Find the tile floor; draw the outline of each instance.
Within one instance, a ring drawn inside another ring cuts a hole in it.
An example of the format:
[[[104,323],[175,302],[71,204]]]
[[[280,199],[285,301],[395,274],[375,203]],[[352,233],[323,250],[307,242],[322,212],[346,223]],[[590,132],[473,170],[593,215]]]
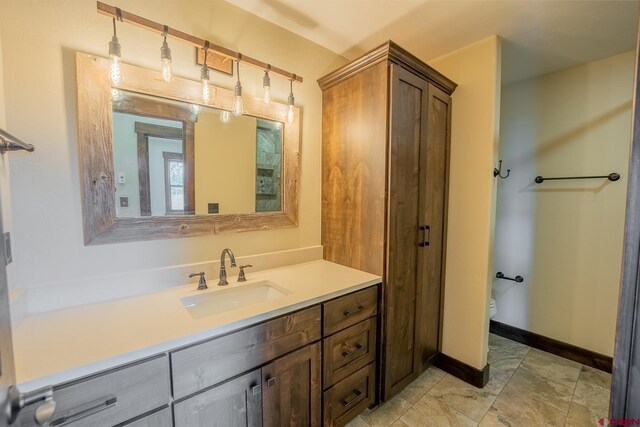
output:
[[[489,341],[490,382],[482,389],[476,388],[436,368],[431,367],[397,396],[371,411],[366,411],[350,423],[347,427],[416,427],[501,426],[516,427],[555,426],[580,427],[597,426],[600,418],[607,416],[611,378],[609,374],[492,334]]]

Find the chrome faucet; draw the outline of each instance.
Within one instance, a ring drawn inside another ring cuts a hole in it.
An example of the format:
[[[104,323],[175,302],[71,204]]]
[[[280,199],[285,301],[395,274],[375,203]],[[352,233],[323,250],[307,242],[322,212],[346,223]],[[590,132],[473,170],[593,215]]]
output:
[[[233,253],[230,249],[226,248],[221,253],[220,265],[220,269],[218,286],[223,286],[228,285],[226,269],[225,262],[225,255],[229,256],[231,262],[230,267],[236,267],[235,257]]]

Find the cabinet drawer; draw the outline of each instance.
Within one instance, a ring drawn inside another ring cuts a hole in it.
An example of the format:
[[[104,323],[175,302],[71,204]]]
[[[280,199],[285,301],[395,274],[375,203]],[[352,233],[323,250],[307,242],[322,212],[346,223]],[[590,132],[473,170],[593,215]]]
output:
[[[326,427],[341,427],[345,425],[372,404],[374,400],[375,364],[371,363],[336,384],[336,385],[324,392],[323,396],[324,406],[324,421],[323,425]]]
[[[325,388],[334,384],[366,365],[374,361],[376,357],[376,322],[377,318],[373,317],[341,331],[323,340],[323,354],[324,384]]]
[[[141,418],[122,425],[122,427],[173,427],[172,419],[171,414],[171,410],[168,406],[166,408]]]
[[[323,336],[327,336],[377,314],[377,302],[378,286],[373,286],[364,290],[355,292],[345,296],[323,303],[323,312],[324,316],[323,325]]]
[[[260,368],[252,372],[210,389],[180,402],[174,404],[175,427],[259,427],[262,423],[262,410],[261,381]]]
[[[320,306],[316,306],[287,315],[205,342],[173,352],[171,358],[174,398],[178,399],[194,393],[259,366],[293,350],[320,339]]]
[[[168,404],[170,399],[170,389],[167,357],[164,355],[153,359],[63,385],[54,389],[54,399],[56,403],[56,409],[51,423],[52,427],[63,425],[76,427],[85,426],[113,426]]]

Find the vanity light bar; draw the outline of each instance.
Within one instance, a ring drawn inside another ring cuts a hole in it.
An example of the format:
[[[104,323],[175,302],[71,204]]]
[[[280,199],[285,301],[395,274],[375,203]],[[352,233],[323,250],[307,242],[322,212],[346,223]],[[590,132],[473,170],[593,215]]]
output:
[[[186,42],[201,49],[208,44],[208,50],[225,58],[243,62],[263,70],[269,69],[273,73],[278,74],[288,79],[300,83],[304,82],[301,76],[273,66],[269,64],[240,53],[212,43],[200,38],[180,31],[140,16],[139,16],[99,1],[97,3],[97,12],[112,18],[117,18],[123,22],[129,23],[162,35],[166,31],[167,36]]]

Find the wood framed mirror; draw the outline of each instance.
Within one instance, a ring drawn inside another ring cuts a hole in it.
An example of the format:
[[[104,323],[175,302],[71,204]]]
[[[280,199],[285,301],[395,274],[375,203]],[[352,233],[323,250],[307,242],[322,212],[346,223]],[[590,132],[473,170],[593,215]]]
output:
[[[202,83],[177,77],[169,83],[163,81],[158,71],[122,63],[123,80],[119,86],[113,88],[108,80],[109,59],[78,52],[76,56],[78,100],[78,138],[84,235],[86,245],[193,236],[212,233],[248,231],[295,227],[298,223],[300,127],[300,111],[295,107],[293,123],[286,122],[288,106],[274,101],[266,105],[260,98],[244,96],[244,115],[231,118],[234,96],[232,90],[211,86],[210,103],[202,103]]]

